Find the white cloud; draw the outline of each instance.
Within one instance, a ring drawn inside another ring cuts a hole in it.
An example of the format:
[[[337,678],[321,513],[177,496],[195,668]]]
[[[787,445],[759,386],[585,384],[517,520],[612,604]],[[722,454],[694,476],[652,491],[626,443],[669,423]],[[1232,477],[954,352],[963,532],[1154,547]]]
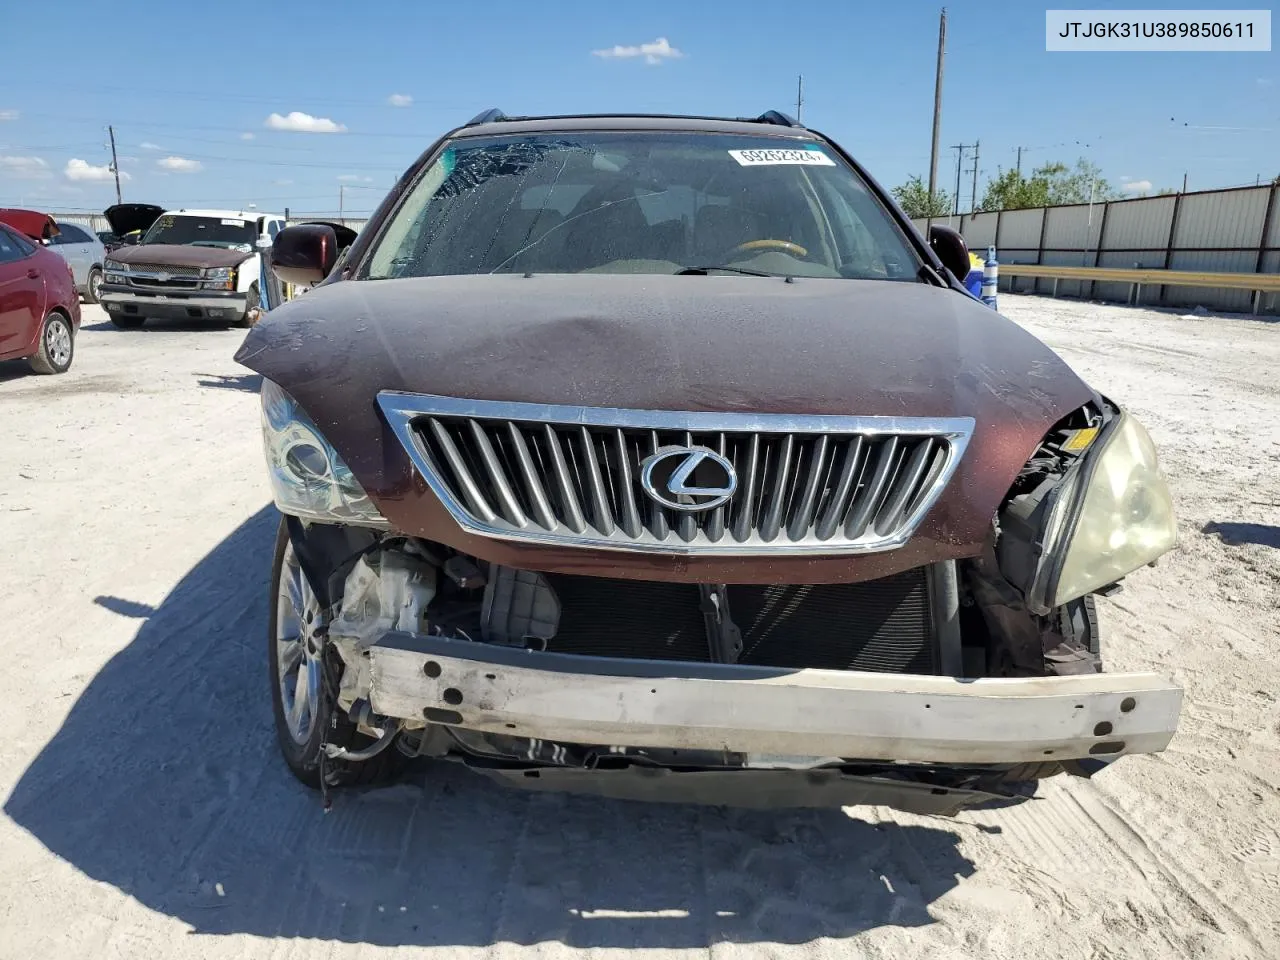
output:
[[[270,114],[265,123],[269,129],[311,133],[323,133],[327,134],[346,132],[347,127],[328,118],[316,117],[302,112],[294,111],[285,116],[275,113]]]
[[[413,103],[413,98],[411,95],[395,93],[388,97],[388,103],[394,107],[410,107]]]
[[[203,165],[199,161],[176,156],[169,156],[164,158],[157,160],[157,165],[164,169],[177,172],[188,173],[192,173],[200,171]]]
[[[255,134],[251,132],[242,132],[239,139],[247,141],[255,139]]]
[[[52,176],[47,163],[44,159],[34,156],[12,156],[0,155],[0,171],[13,179],[46,179]]]
[[[373,182],[373,178],[368,176],[362,176],[354,174],[346,174],[337,176],[337,180],[343,182],[354,182],[369,183]]]
[[[1145,180],[1131,180],[1121,185],[1121,191],[1128,193],[1142,193],[1149,192],[1152,188],[1152,181]]]
[[[139,144],[140,149],[158,151],[163,149],[163,147],[157,144],[147,141]]]
[[[81,159],[73,158],[67,162],[64,173],[67,179],[74,181],[110,181],[114,179],[112,171],[109,165],[94,166]],[[127,172],[121,171],[119,175],[121,182],[131,179]]]
[[[1263,77],[1258,77],[1256,80],[1258,86],[1263,87],[1269,87],[1273,85],[1275,81],[1271,78]],[[2,115],[0,115],[0,119],[4,119]]]
[[[284,179],[277,179],[273,181],[273,185],[279,186],[283,186],[292,185],[294,181],[291,179],[286,178]]]
[[[592,50],[592,56],[607,58],[629,59],[643,57],[645,62],[650,65],[660,65],[664,60],[680,58],[684,56],[683,52],[672,46],[665,37],[660,37],[654,41],[634,46],[615,45],[611,48]]]
[[[0,111],[0,121],[15,121],[19,119],[20,115],[19,111],[12,109],[4,109]]]

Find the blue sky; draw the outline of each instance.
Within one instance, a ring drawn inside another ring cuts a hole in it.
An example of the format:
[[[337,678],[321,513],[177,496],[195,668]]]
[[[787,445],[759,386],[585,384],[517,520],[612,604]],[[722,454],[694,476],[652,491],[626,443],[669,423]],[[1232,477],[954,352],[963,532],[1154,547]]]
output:
[[[100,210],[115,199],[108,172],[107,123],[115,125],[125,201],[318,212],[336,210],[342,185],[348,211],[369,211],[395,177],[442,132],[492,105],[514,114],[623,111],[752,115],[771,107],[794,112],[797,73],[805,76],[804,122],[841,141],[886,187],[928,170],[938,4],[906,0],[885,4],[827,0],[779,5],[752,0],[624,3],[506,0],[461,4],[422,2],[314,3],[225,0],[217,5],[17,0],[7,5],[0,40],[0,205]],[[940,183],[955,186],[955,143],[980,141],[979,182],[1015,164],[1015,147],[1024,146],[1023,170],[1050,160],[1089,157],[1115,185],[1179,187],[1185,171],[1192,189],[1242,184],[1280,175],[1280,54],[1046,53],[1043,5],[1021,2],[952,3],[949,16]],[[1133,6],[1092,0],[1091,8]]]

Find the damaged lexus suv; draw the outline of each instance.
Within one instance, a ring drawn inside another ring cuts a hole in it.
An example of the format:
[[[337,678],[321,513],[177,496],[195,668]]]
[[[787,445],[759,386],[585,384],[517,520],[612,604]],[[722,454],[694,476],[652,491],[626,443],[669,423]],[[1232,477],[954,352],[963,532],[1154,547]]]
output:
[[[262,425],[273,497],[283,516],[275,549],[268,653],[277,733],[288,766],[310,786],[374,782],[415,756],[455,759],[506,785],[641,799],[761,806],[885,805],[934,815],[1031,796],[1039,779],[1063,772],[1086,777],[1124,755],[1163,751],[1176,730],[1183,691],[1157,674],[1104,674],[1094,598],[1175,545],[1173,505],[1147,432],[1128,412],[1084,383],[1047,347],[963,290],[969,255],[957,232],[935,226],[924,239],[879,186],[833,141],[773,111],[752,120],[641,116],[510,118],[492,110],[440,139],[402,177],[353,244],[340,252],[330,225],[300,225],[279,232],[270,258],[281,279],[315,288],[269,313],[246,337],[236,360],[262,375]]]

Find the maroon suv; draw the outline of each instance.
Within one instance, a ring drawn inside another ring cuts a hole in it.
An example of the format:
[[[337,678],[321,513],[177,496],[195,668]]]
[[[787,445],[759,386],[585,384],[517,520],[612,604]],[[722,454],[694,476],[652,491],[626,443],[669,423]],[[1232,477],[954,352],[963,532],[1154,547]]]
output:
[[[1170,497],[1145,429],[1042,344],[963,290],[969,256],[955,231],[935,227],[927,242],[862,168],[831,140],[773,111],[753,120],[620,116],[509,119],[493,110],[439,140],[408,170],[349,249],[324,224],[286,228],[275,240],[272,266],[285,281],[318,286],[274,311],[248,335],[236,359],[263,375],[262,420],[269,474],[282,519],[275,555],[269,654],[278,738],[290,768],[312,786],[373,780],[413,756],[453,758],[510,785],[667,800],[764,805],[887,804],[931,814],[1030,794],[1037,779],[1064,771],[1087,776],[1122,755],[1162,751],[1175,731],[1183,692],[1156,674],[1104,674],[1093,597],[1171,548],[1176,537]]]

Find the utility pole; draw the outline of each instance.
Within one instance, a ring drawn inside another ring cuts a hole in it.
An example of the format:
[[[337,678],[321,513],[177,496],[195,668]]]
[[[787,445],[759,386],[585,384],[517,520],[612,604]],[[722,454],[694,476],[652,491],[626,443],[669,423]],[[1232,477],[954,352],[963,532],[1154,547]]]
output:
[[[1186,172],[1184,172],[1184,176],[1182,188],[1182,193],[1186,194],[1187,190],[1187,182],[1188,178]]]
[[[958,151],[956,161],[956,171],[955,192],[953,196],[953,216],[959,216],[959,200],[963,159],[966,151],[976,145],[956,144],[949,148]]]
[[[798,123],[801,122],[801,114],[803,102],[803,76],[799,74],[798,79],[796,110],[796,119]]]
[[[1020,181],[1021,157],[1025,147],[1020,146],[1016,148],[1017,152],[1017,162],[1016,169],[1018,178]]]
[[[931,157],[928,187],[931,205],[936,195],[936,188],[942,97],[946,27],[946,7],[941,10],[937,55],[931,149]]]
[[[973,174],[972,182],[970,214],[973,214],[976,208],[976,194],[978,174],[979,154],[980,141],[976,140],[974,146],[972,175]]]
[[[114,175],[117,198],[118,205],[122,202],[120,182],[113,126],[109,125],[108,129],[109,133],[112,156],[112,163],[111,167]]]
[[[339,211],[339,221],[345,225],[344,214],[344,196],[345,184],[340,184]]]

